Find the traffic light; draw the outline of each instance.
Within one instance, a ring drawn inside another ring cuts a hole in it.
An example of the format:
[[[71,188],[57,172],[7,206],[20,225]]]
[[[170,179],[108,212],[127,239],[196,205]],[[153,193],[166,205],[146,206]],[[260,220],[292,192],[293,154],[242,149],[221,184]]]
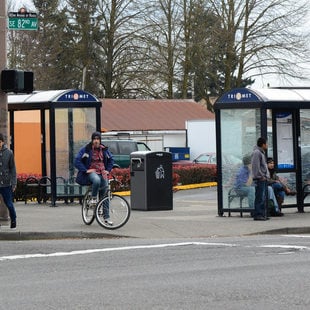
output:
[[[33,91],[33,72],[28,71],[16,70],[5,70],[1,71],[1,89],[3,92],[26,93],[32,93]]]

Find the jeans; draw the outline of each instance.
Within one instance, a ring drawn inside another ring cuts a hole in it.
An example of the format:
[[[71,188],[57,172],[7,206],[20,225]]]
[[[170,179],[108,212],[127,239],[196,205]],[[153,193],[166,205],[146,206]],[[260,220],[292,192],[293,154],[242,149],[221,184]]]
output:
[[[255,191],[255,187],[253,186],[241,186],[243,187],[236,188],[236,190],[237,194],[242,195],[243,195],[247,196],[248,202],[248,204],[249,208],[254,209]]]
[[[255,194],[254,213],[254,218],[257,217],[263,216],[264,218],[266,215],[266,205],[267,181],[255,180],[254,180],[256,188],[255,190]]]
[[[97,197],[98,192],[101,200],[103,197],[107,189],[108,184],[106,179],[103,178],[102,175],[99,175],[94,172],[93,172],[89,174],[89,180],[92,184],[92,197]],[[100,188],[100,193],[99,191]]]
[[[9,211],[9,216],[10,214],[11,221],[15,222],[16,220],[16,212],[13,203],[13,196],[12,187],[10,186],[6,187],[0,187],[0,194],[2,195],[4,203],[5,203]]]
[[[272,183],[271,185],[274,191],[275,196],[280,198],[284,201],[285,194],[283,186],[281,183],[275,182],[276,183]]]
[[[108,181],[101,176],[103,175],[99,175],[94,172],[93,172],[89,174],[89,179],[92,184],[92,197],[97,197],[97,196],[99,192],[99,199],[102,199],[104,196],[107,190],[108,186]],[[109,206],[107,202],[103,207],[104,219],[110,218],[109,217]]]

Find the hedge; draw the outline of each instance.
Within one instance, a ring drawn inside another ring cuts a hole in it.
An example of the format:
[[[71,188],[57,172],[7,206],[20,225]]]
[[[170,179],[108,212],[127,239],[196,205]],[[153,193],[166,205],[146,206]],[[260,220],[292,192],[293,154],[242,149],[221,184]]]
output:
[[[197,183],[212,182],[216,181],[216,168],[211,168],[204,165],[194,164],[187,166],[177,166],[173,167],[173,173],[172,177],[173,181],[173,186],[180,185],[195,184]],[[112,182],[112,191],[126,191],[130,190],[130,169],[128,168],[121,169],[116,167],[113,171],[113,175],[117,178],[118,182]],[[41,175],[33,174],[18,174],[17,179],[17,187],[14,196],[14,200],[23,200],[25,196],[25,182],[28,177],[32,176],[39,180],[41,177]],[[33,199],[35,199],[35,190],[33,194],[34,195]],[[32,196],[28,191],[28,195]]]

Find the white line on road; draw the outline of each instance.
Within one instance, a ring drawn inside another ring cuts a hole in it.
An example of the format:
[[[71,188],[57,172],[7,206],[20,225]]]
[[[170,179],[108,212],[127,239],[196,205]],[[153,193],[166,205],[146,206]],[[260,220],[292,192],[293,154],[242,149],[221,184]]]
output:
[[[187,242],[183,243],[163,244],[151,245],[131,246],[112,248],[97,249],[81,250],[66,252],[58,252],[46,254],[39,254],[41,253],[33,254],[24,254],[18,255],[4,256],[0,257],[0,261],[21,259],[34,258],[58,257],[64,256],[81,255],[104,252],[120,251],[131,250],[143,249],[158,248],[173,247],[180,246],[201,245],[214,246],[218,246],[231,247],[236,246],[235,244],[219,243],[192,242]]]
[[[262,245],[258,247],[267,248],[279,248],[288,249],[305,250],[309,250],[310,248],[306,246],[302,246],[288,245]]]
[[[285,237],[298,238],[310,238],[310,235],[281,235]]]

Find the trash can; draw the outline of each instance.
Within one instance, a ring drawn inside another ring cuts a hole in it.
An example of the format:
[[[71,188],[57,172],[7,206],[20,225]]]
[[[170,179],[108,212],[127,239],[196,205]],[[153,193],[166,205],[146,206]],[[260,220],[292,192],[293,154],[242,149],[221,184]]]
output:
[[[172,154],[168,152],[139,151],[130,153],[131,194],[131,208],[134,210],[146,210],[150,211],[161,210],[173,210],[172,172]]]

